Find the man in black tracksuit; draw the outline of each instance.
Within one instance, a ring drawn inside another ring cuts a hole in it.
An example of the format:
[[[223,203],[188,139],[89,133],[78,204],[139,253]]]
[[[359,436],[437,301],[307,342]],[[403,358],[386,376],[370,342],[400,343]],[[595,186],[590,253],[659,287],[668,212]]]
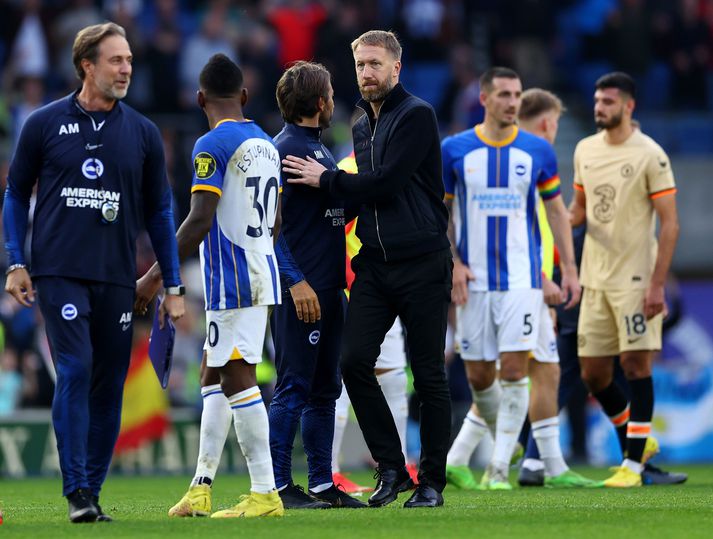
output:
[[[400,316],[406,329],[415,388],[420,400],[422,450],[418,487],[404,507],[432,507],[444,504],[441,492],[445,485],[445,464],[450,434],[450,401],[444,366],[444,354],[448,304],[451,290],[452,263],[447,235],[448,214],[444,204],[439,135],[434,111],[427,103],[409,94],[398,82],[401,47],[391,32],[369,31],[352,43],[359,86],[363,98],[358,105],[366,112],[353,127],[354,146],[359,173],[354,175],[339,171],[328,171],[314,160],[290,156],[283,161],[283,171],[297,175],[290,183],[301,183],[328,190],[336,197],[362,202],[356,233],[364,246],[352,262],[355,276],[345,324],[341,364],[343,378],[365,439],[378,466],[378,484],[368,503],[373,506],[387,505],[411,485],[394,422],[374,374],[374,368],[381,344],[396,316]]]

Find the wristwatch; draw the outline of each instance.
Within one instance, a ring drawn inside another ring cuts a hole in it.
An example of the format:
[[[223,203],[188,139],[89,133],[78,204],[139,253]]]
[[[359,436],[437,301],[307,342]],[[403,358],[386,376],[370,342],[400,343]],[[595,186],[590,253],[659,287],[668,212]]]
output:
[[[164,291],[166,295],[184,296],[186,291],[184,285],[178,285],[176,286],[166,287]]]
[[[18,269],[23,269],[27,267],[26,264],[20,263],[16,263],[18,264],[13,264],[8,267],[6,271],[6,275],[8,275],[14,271]]]

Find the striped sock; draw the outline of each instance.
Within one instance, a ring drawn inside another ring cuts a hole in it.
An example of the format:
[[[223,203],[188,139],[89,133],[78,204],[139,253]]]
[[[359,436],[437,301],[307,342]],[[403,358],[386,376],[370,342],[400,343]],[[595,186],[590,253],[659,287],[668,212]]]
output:
[[[480,416],[487,425],[494,440],[496,433],[496,425],[501,399],[502,399],[503,391],[500,380],[496,379],[490,387],[480,391],[472,390],[473,401],[477,406]]]
[[[502,398],[497,417],[495,443],[491,463],[497,470],[507,470],[527,414],[529,399],[529,378],[525,377],[516,381],[501,381],[502,389]]]
[[[201,392],[203,399],[203,408],[201,418],[199,452],[195,475],[191,485],[206,484],[211,485],[215,476],[230,427],[232,415],[228,400],[223,393],[220,384],[201,387]]]
[[[447,457],[447,464],[453,466],[467,466],[476,448],[488,431],[488,427],[486,423],[471,410],[470,410],[464,419],[462,426],[449,451]]]
[[[559,439],[560,433],[558,416],[555,416],[541,420],[532,423],[532,432],[541,458],[544,463],[545,468],[545,472],[548,477],[555,477],[560,475],[569,469],[563,457]]]
[[[275,485],[269,441],[269,426],[267,412],[259,388],[255,386],[228,397],[233,414],[233,421],[238,441],[247,464],[251,480],[251,491],[258,493],[268,493],[275,490]]]
[[[641,463],[646,441],[651,433],[651,421],[653,413],[654,400],[653,385],[652,377],[648,377],[634,380],[629,380],[632,396],[631,405],[631,416],[627,430],[627,459]]]
[[[614,381],[608,387],[601,391],[593,394],[602,407],[605,413],[610,419],[616,430],[622,454],[626,455],[627,444],[626,442],[627,424],[629,420],[630,412],[629,404],[624,394]]]

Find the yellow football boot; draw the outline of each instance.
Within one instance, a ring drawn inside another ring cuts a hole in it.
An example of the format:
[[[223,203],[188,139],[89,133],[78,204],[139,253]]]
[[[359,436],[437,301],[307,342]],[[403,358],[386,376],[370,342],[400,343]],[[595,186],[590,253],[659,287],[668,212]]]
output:
[[[658,441],[655,437],[649,436],[646,440],[644,451],[642,457],[641,463],[643,464],[647,462],[657,454],[660,452],[660,449]]]
[[[616,471],[614,475],[603,482],[605,487],[622,488],[641,487],[642,483],[641,475],[624,466],[612,468]]]
[[[282,501],[277,491],[274,491],[267,494],[252,492],[248,495],[244,495],[240,496],[240,502],[234,507],[216,512],[211,515],[211,518],[244,518],[266,516],[284,516],[284,509]]]
[[[211,486],[204,484],[191,486],[186,494],[182,497],[180,501],[169,510],[168,515],[171,517],[185,517],[206,516],[210,515],[212,506],[211,499]]]

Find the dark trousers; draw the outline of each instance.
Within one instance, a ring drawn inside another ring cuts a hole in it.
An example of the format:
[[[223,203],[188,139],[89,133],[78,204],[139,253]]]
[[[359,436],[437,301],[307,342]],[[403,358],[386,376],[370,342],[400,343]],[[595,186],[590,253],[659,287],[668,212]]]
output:
[[[98,496],[107,473],[119,431],[124,383],[129,365],[133,330],[131,319],[134,297],[134,289],[109,284],[55,277],[39,277],[35,282],[57,376],[52,412],[63,481],[63,496],[79,488],[89,489],[94,495]]]
[[[309,488],[332,481],[331,461],[335,418],[335,403],[341,392],[342,387],[339,371],[339,358],[344,316],[344,293],[341,288],[317,292],[321,310],[321,319],[313,323],[306,323],[298,319],[293,301],[289,293],[283,295],[283,304],[275,306],[271,320],[277,375],[275,391],[269,408],[270,444],[275,480],[278,488],[291,482],[292,453],[297,427],[301,425],[301,433],[308,464]]]
[[[393,324],[396,316],[400,317],[405,328],[415,388],[420,401],[420,433],[422,449],[419,470],[419,480],[441,492],[445,486],[445,467],[450,438],[451,407],[449,391],[445,373],[444,354],[448,307],[452,281],[452,259],[448,249],[405,261],[386,263],[357,255],[351,262],[356,276],[352,287],[345,325],[341,363],[343,379],[364,437],[374,459],[381,468],[402,468],[405,463],[396,426],[374,373],[375,366],[384,337]]]

